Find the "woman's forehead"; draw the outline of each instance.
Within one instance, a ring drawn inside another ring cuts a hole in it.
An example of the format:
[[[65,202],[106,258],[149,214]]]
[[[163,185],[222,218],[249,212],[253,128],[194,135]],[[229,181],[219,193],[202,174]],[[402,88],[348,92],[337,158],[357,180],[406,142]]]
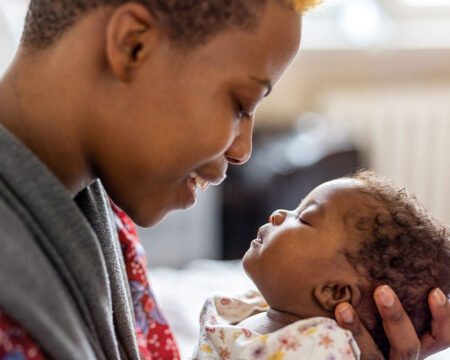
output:
[[[259,20],[259,24],[255,30],[250,31],[231,29],[218,34],[206,44],[198,50],[203,57],[204,61],[218,62],[230,68],[242,70],[250,75],[269,80],[274,83],[285,69],[297,52],[299,47],[301,34],[301,17],[292,10],[279,4],[275,1],[269,1]]]

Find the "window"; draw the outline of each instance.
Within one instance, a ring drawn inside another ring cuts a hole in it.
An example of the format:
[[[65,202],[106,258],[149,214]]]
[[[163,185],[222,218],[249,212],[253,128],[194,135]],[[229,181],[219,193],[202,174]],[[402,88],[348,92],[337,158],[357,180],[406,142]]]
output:
[[[450,0],[398,0],[398,1],[406,6],[419,7],[450,7]]]

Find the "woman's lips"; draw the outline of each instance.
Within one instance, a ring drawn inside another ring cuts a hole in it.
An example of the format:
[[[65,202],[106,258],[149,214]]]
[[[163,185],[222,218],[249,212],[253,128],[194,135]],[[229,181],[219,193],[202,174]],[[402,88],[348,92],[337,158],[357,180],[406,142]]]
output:
[[[208,187],[209,186],[209,182],[200,176],[195,172],[191,172],[190,175],[189,174],[191,180],[192,180],[196,187],[198,186],[201,190],[205,191]]]
[[[224,181],[226,177],[226,175],[225,174],[218,176],[207,175],[201,174],[195,171],[194,171],[189,174],[189,178],[195,183],[197,187],[204,191],[205,190],[210,186],[208,185],[218,185]]]
[[[189,207],[195,204],[196,200],[196,199],[197,184],[194,178],[188,177],[186,180],[187,190],[189,195],[189,199],[186,205],[184,206],[189,206]]]

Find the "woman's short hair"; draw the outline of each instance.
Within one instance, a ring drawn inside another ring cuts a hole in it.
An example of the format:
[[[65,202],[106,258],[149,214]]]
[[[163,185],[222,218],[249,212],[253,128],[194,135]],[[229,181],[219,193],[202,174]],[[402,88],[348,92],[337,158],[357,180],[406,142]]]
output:
[[[167,29],[171,40],[191,46],[204,42],[219,32],[228,28],[251,28],[256,25],[258,12],[269,0],[31,0],[26,19],[24,32],[22,38],[22,43],[26,46],[38,49],[46,48],[56,41],[74,24],[85,14],[102,6],[118,6],[132,1],[144,5]],[[286,2],[300,12],[305,11],[323,0],[278,0]]]

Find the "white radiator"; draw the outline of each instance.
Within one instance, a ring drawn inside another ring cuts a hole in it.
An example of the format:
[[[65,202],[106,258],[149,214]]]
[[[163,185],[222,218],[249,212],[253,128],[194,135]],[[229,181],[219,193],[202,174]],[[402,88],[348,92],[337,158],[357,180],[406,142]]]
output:
[[[400,185],[405,186],[421,200],[429,210],[446,222],[450,222],[450,87],[439,87],[382,89],[340,91],[331,91],[321,97],[320,107],[328,116],[336,127],[345,128],[362,151],[365,165],[394,180]]]

